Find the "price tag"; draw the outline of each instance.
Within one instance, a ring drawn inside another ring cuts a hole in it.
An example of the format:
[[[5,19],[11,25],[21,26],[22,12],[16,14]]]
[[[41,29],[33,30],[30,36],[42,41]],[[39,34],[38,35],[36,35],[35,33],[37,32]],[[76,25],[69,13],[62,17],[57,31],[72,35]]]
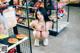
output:
[[[8,46],[9,45],[0,45],[0,53],[7,53],[8,51],[7,52]]]

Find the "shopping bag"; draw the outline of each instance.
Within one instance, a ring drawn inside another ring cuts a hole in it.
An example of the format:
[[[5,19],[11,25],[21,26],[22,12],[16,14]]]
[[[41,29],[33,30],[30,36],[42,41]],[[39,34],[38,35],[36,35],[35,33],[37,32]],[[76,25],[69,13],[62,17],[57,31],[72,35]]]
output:
[[[16,17],[16,13],[14,8],[13,7],[9,7],[9,8],[4,10],[3,12],[3,16],[5,21],[4,21],[6,26],[4,27],[7,29],[9,29],[15,27],[17,23]]]
[[[5,32],[4,28],[5,30],[5,21],[2,15],[1,14],[0,12],[0,34],[4,34]]]

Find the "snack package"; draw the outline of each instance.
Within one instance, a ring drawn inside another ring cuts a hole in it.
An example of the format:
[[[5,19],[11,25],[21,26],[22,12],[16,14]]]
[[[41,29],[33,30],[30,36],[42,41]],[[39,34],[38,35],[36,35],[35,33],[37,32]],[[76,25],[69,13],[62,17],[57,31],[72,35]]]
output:
[[[0,4],[2,4],[10,1],[11,0],[0,0]]]
[[[8,53],[16,53],[16,48],[13,48],[9,50]]]
[[[58,12],[58,17],[63,17],[64,15],[64,9],[59,9]]]

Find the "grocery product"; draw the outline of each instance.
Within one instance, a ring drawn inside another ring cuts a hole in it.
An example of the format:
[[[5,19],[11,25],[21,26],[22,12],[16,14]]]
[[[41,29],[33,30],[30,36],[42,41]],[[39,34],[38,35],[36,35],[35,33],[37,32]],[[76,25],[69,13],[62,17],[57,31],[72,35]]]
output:
[[[9,37],[8,42],[12,44],[14,43],[17,43],[18,41],[18,39],[16,38],[10,38]]]
[[[19,34],[15,36],[17,37],[15,38],[22,39],[26,37],[28,36],[24,34]]]

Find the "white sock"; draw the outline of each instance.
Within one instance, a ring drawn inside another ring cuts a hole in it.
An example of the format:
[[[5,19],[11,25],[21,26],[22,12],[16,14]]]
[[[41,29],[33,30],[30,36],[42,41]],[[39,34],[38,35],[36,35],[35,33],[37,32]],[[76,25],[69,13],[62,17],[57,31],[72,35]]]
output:
[[[47,46],[48,44],[48,38],[44,39],[43,42],[44,46]]]
[[[39,40],[37,39],[35,39],[34,44],[34,46],[39,46]]]

